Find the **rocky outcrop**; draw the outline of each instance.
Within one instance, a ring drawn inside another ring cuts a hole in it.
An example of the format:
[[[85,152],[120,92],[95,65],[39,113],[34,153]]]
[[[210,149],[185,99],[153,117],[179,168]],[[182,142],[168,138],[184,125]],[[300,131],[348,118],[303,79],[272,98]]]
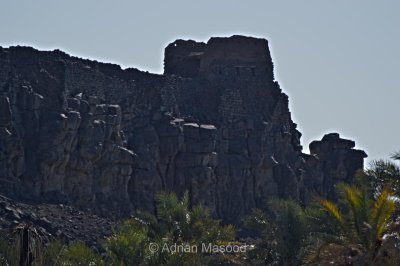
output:
[[[335,133],[331,133],[324,136],[321,141],[314,141],[309,145],[310,155],[305,156],[307,163],[307,172],[310,176],[308,184],[308,190],[318,194],[329,198],[334,199],[336,195],[334,188],[334,185],[340,182],[352,183],[356,172],[362,168],[359,167],[363,165],[363,159],[367,157],[367,155],[364,151],[353,149],[355,146],[355,142],[350,140],[340,138],[339,134]]]
[[[59,51],[42,52],[26,47],[12,47],[0,50],[0,188],[9,194],[56,202],[70,203],[81,208],[91,208],[99,213],[123,215],[135,209],[154,210],[153,194],[161,190],[173,191],[179,194],[189,191],[192,201],[209,207],[215,215],[229,222],[237,222],[239,217],[255,207],[263,207],[267,199],[274,197],[291,198],[301,201],[307,200],[312,191],[325,196],[332,196],[333,186],[339,180],[350,182],[357,169],[363,168],[364,152],[354,150],[354,142],[342,139],[336,134],[326,135],[321,141],[310,144],[311,155],[303,154],[300,139],[301,135],[291,118],[287,95],[283,93],[273,75],[273,65],[266,40],[240,36],[226,38],[212,38],[206,43],[178,40],[168,46],[165,51],[165,75],[156,75],[134,69],[121,70],[120,66],[76,58]]]

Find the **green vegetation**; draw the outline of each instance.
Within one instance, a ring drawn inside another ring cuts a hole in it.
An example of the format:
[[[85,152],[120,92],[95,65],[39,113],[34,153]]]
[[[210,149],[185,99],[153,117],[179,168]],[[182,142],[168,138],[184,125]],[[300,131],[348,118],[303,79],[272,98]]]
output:
[[[341,184],[337,186],[339,199],[334,202],[319,198],[303,207],[291,200],[274,199],[267,203],[263,210],[256,209],[242,221],[241,230],[248,238],[240,242],[232,225],[224,225],[218,220],[213,219],[209,210],[201,205],[191,206],[187,192],[180,198],[173,194],[162,192],[156,196],[156,215],[139,212],[131,219],[125,221],[115,229],[114,234],[101,243],[100,251],[96,252],[82,243],[73,243],[67,244],[56,240],[51,242],[32,226],[24,224],[19,225],[7,233],[0,236],[0,265],[122,265],[126,266],[135,265],[400,265],[400,218],[399,214],[400,178],[400,169],[396,162],[400,157],[400,152],[391,157],[396,161],[374,161],[369,168],[357,175],[354,184]],[[201,249],[203,242],[219,246],[235,245],[241,247],[246,242],[253,245],[244,252],[205,252]],[[196,246],[198,250],[189,249]]]
[[[205,255],[200,252],[174,252],[166,248],[176,245],[183,247],[195,246],[200,247],[202,243],[227,244],[235,240],[235,231],[232,225],[225,226],[221,225],[220,221],[212,219],[210,216],[209,210],[200,205],[190,208],[188,193],[186,193],[180,201],[175,194],[161,193],[156,196],[156,203],[157,217],[147,214],[138,214],[139,218],[126,221],[115,233],[115,235],[109,238],[104,245],[111,263],[115,265],[208,265],[219,262],[228,261],[232,258],[223,254],[216,256]],[[158,247],[158,251],[150,250],[152,245]]]
[[[249,251],[246,258],[251,264],[284,265],[298,265],[301,261],[298,254],[304,243],[312,227],[309,218],[308,211],[295,202],[290,200],[280,200],[276,199],[269,202],[266,213],[257,209],[253,211],[251,215],[244,219],[244,227],[253,231],[254,235],[259,238],[259,242],[253,250]]]
[[[378,191],[386,188],[394,192],[397,197],[400,197],[400,167],[395,163],[391,161],[378,160],[371,163],[371,167],[362,174],[361,178],[369,184],[370,184],[372,190]],[[400,154],[396,155],[400,157]],[[392,158],[398,158],[397,156]]]
[[[55,241],[50,243],[45,252],[43,265],[48,266],[54,265],[55,266],[60,266],[91,265],[106,265],[101,256],[92,251],[91,249],[82,243],[73,243],[69,245],[63,245],[60,241]]]
[[[331,201],[321,199],[320,204],[336,223],[336,229],[329,233],[325,232],[321,232],[317,236],[315,243],[309,248],[309,252],[304,260],[306,264],[313,265],[327,264],[331,263],[341,265],[345,264],[350,265],[396,265],[400,262],[398,245],[399,243],[399,224],[395,222],[393,215],[396,209],[396,204],[392,193],[387,190],[380,191],[375,198],[371,198],[367,193],[349,185],[342,185],[340,188],[342,199],[339,207]]]
[[[10,231],[5,233],[0,236],[0,261],[6,265],[8,263],[12,265],[31,265],[38,266],[43,265],[43,250],[45,238],[36,228],[28,224],[22,223],[13,228],[14,229]]]

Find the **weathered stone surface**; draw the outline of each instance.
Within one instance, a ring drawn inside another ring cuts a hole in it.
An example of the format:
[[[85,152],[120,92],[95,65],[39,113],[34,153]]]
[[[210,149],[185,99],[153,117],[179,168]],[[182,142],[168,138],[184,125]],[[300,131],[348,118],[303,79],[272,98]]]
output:
[[[12,235],[12,228],[22,223],[33,225],[41,234],[43,241],[54,239],[56,237],[67,242],[73,242],[77,241],[82,242],[93,248],[100,248],[106,237],[112,235],[112,230],[117,224],[114,220],[104,217],[100,217],[89,212],[80,211],[73,207],[61,204],[48,204],[22,203],[0,195],[0,236]]]
[[[9,100],[7,97],[1,96],[0,99],[0,126],[6,126],[10,124],[11,122],[11,110]]]
[[[165,51],[165,75],[156,75],[134,69],[122,69],[118,66],[72,57],[59,51],[42,52],[26,47],[0,48],[0,188],[5,193],[54,202],[65,202],[81,208],[90,208],[99,213],[123,215],[135,209],[154,210],[153,194],[161,190],[173,191],[179,194],[189,191],[193,203],[201,203],[210,208],[214,214],[228,222],[235,222],[252,208],[265,206],[266,200],[272,197],[292,198],[301,201],[307,200],[311,192],[317,192],[325,196],[333,196],[333,184],[338,181],[350,182],[356,170],[363,167],[364,152],[353,149],[355,142],[340,139],[338,134],[330,134],[310,145],[311,155],[302,154],[301,135],[292,119],[288,106],[288,99],[274,79],[273,66],[267,40],[233,35],[229,38],[212,38],[206,43],[178,40],[168,46]]]
[[[309,183],[309,189],[331,198],[335,198],[334,184],[341,182],[351,183],[353,180],[354,174],[363,164],[363,160],[368,156],[364,151],[353,149],[355,146],[355,142],[350,140],[340,138],[339,134],[335,133],[331,133],[324,136],[321,141],[313,141],[310,145],[310,152],[311,156],[306,157],[308,165]]]

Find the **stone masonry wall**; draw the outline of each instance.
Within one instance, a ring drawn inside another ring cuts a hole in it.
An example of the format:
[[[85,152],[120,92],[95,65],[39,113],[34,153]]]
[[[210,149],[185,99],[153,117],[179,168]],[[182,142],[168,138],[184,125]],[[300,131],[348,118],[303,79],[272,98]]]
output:
[[[201,203],[210,208],[215,216],[230,222],[238,222],[238,218],[254,207],[263,208],[267,200],[273,197],[290,198],[305,202],[313,192],[332,197],[334,184],[339,180],[349,182],[356,171],[363,167],[364,152],[354,150],[354,142],[341,139],[338,134],[327,135],[320,141],[310,144],[311,155],[303,154],[300,142],[301,134],[292,120],[288,105],[288,99],[274,79],[273,65],[266,40],[240,36],[226,38],[211,38],[208,43],[178,40],[165,49],[165,75],[152,74],[133,69],[122,70],[119,66],[72,57],[60,51],[42,52],[26,47],[0,48],[0,190],[8,195],[46,201],[67,203],[83,208],[90,208],[101,214],[125,215],[136,209],[154,210],[154,194],[162,189],[180,194],[189,191],[193,203]]]

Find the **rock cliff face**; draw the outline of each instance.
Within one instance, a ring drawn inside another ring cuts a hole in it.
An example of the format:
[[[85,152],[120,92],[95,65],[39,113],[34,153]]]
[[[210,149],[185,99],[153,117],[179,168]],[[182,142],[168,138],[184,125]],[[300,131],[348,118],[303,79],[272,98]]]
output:
[[[267,199],[274,197],[291,198],[304,202],[313,192],[333,198],[333,185],[338,181],[350,182],[356,170],[363,167],[364,152],[355,150],[353,141],[341,139],[338,134],[329,134],[310,144],[311,155],[303,154],[300,142],[301,133],[297,130],[288,108],[288,97],[281,90],[273,74],[273,65],[266,40],[240,36],[226,38],[212,38],[206,43],[177,40],[165,49],[165,74],[158,75],[131,69],[122,70],[119,66],[72,57],[60,51],[42,52],[26,47],[0,48],[0,189],[6,194],[34,199],[68,203],[81,208],[90,208],[102,214],[124,215],[135,209],[153,210],[153,194],[161,189],[181,194],[188,190],[194,203],[201,203],[211,208],[214,214],[228,222],[236,222],[239,217],[255,207],[263,207]]]

